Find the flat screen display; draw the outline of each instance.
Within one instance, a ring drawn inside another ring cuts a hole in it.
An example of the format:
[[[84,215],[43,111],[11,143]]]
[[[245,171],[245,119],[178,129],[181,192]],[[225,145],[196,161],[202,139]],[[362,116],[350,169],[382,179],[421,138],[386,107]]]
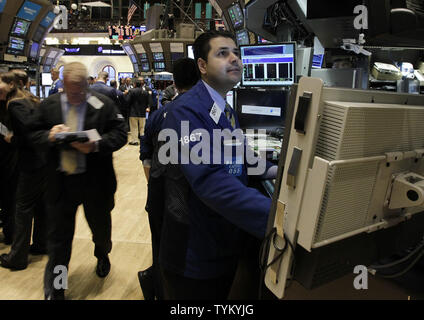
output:
[[[134,63],[133,66],[135,72],[139,72],[139,68],[137,63]]]
[[[23,55],[24,53],[25,44],[25,40],[20,38],[12,37],[10,37],[9,40],[9,44],[7,49],[7,53],[15,55]]]
[[[33,37],[33,41],[40,43],[41,43],[41,42],[46,30],[43,27],[39,26],[35,33]]]
[[[153,59],[156,61],[163,61],[164,59],[163,52],[153,52]]]
[[[236,32],[236,36],[237,44],[238,46],[243,45],[249,45],[250,41],[249,40],[249,35],[247,30],[245,29],[244,29]]]
[[[138,55],[140,56],[139,57],[141,61],[148,60],[147,54],[146,53],[142,53]]]
[[[23,19],[17,18],[16,18],[13,25],[11,32],[11,35],[14,36],[25,38],[28,32],[31,22]]]
[[[154,65],[154,71],[156,72],[165,71],[165,63],[163,62],[155,62]]]
[[[43,72],[41,75],[42,77],[41,81],[43,86],[51,86],[53,82],[51,76],[51,74],[46,72]],[[45,71],[45,69],[43,70]]]
[[[243,70],[241,82],[242,86],[256,86],[260,87],[275,86],[281,86],[292,85],[295,80],[295,56],[296,48],[294,42],[288,42],[286,43],[264,45],[260,45],[240,46],[241,57],[243,64]]]
[[[272,130],[276,128],[284,128],[285,122],[286,108],[288,104],[289,94],[288,90],[275,90],[270,89],[257,91],[259,90],[247,88],[248,89],[237,89],[237,101],[235,108],[240,124],[241,129],[265,129]]]
[[[36,59],[38,55],[39,48],[39,44],[35,42],[33,42],[33,43],[30,50],[30,57],[34,59]]]
[[[150,70],[150,68],[149,63],[143,62],[141,65],[143,73],[144,72],[149,72]]]
[[[32,95],[37,96],[37,92],[36,88],[38,87],[34,86],[30,86],[30,90],[31,94],[34,94]]]
[[[44,63],[45,66],[51,66],[53,62],[53,58],[46,58],[45,62]]]
[[[34,3],[30,1],[25,1],[18,13],[17,16],[18,17],[26,20],[33,21],[35,20],[42,7],[43,6]]]
[[[315,54],[313,55],[312,68],[320,68],[322,67],[324,55],[322,54]]]
[[[126,45],[124,45],[123,47],[124,51],[128,54],[126,55],[134,55],[134,53],[131,47],[132,46]]]
[[[230,18],[233,25],[234,29],[237,29],[243,26],[244,18],[242,10],[239,4],[237,3],[228,8],[228,14]]]
[[[135,73],[129,72],[119,72],[118,75],[118,79],[125,78],[133,78],[133,74]]]
[[[135,55],[131,55],[129,56],[132,63],[135,64],[137,63],[137,59],[136,59]]]

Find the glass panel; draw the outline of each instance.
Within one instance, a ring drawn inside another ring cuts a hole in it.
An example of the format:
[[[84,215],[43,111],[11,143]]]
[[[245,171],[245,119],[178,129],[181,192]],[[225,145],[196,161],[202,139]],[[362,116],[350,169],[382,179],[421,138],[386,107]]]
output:
[[[201,8],[202,4],[200,3],[195,3],[195,19],[201,19]]]

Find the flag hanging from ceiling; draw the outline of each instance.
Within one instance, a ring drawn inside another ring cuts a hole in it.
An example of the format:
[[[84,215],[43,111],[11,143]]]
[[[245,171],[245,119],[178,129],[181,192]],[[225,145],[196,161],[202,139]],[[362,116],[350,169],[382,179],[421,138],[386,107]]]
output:
[[[130,0],[129,5],[128,12],[127,23],[129,24],[131,19],[138,7],[138,5],[132,0]]]

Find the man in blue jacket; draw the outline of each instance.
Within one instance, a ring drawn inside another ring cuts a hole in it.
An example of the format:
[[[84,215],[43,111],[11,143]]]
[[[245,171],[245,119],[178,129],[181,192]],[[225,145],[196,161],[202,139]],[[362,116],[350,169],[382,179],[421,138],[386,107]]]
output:
[[[163,276],[164,293],[165,299],[226,299],[230,291],[237,265],[238,257],[242,250],[245,232],[249,233],[260,239],[264,237],[272,199],[263,196],[258,190],[247,187],[247,168],[245,159],[240,163],[234,159],[226,159],[219,155],[220,162],[199,163],[191,158],[187,160],[185,155],[199,152],[199,142],[204,141],[212,143],[214,130],[219,132],[223,130],[232,131],[239,128],[238,120],[233,110],[225,102],[226,93],[240,81],[242,69],[239,51],[232,34],[225,32],[210,31],[199,36],[193,44],[195,60],[200,71],[201,79],[192,89],[174,102],[165,119],[164,128],[171,129],[177,134],[178,164],[168,164],[166,170],[165,196],[163,228],[159,253],[159,261]],[[215,157],[217,151],[227,143],[238,145],[238,141],[219,139],[219,147],[215,145],[208,150],[202,150],[202,156],[209,152],[209,160]],[[163,152],[159,151],[159,161],[165,161]],[[188,124],[189,130],[185,132],[183,121]],[[169,139],[165,145],[175,147]]]
[[[51,71],[51,77],[53,81],[53,82],[49,91],[49,96],[54,95],[52,94],[63,92],[63,84],[59,77],[60,74],[59,69],[55,68],[54,67]]]

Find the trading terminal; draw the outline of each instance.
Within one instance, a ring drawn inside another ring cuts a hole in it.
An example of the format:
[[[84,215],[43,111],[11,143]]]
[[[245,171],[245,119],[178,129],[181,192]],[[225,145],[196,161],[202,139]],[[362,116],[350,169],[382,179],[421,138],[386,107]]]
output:
[[[109,73],[109,80],[143,77],[155,93],[156,105],[161,108],[161,93],[172,81],[172,63],[183,57],[194,58],[192,45],[197,36],[210,29],[227,30],[235,35],[243,67],[241,82],[227,94],[227,101],[234,110],[251,148],[278,166],[277,178],[251,184],[272,200],[266,238],[261,243],[253,242],[236,277],[244,290],[231,292],[238,299],[422,299],[424,283],[424,78],[424,2],[417,0],[379,1],[245,0],[184,1],[116,0],[89,1],[79,0],[0,0],[0,72],[23,68],[31,79],[30,92],[42,100],[47,98],[52,84],[51,70],[56,67],[61,73],[66,63],[76,61],[84,62],[92,78],[102,71]],[[123,283],[129,290],[109,291],[88,277],[99,296],[90,295],[82,284],[75,288],[70,299],[145,299],[137,286],[136,271],[151,264],[149,247],[137,248],[148,241],[148,220],[129,216],[115,222],[122,243],[132,243],[137,260],[111,256],[119,270],[119,262],[136,265],[131,271],[127,265],[120,271],[135,274]],[[42,270],[48,258],[44,257],[23,275],[0,268],[0,299],[41,299]],[[123,192],[118,192],[116,202],[131,200],[127,207],[117,205],[114,211],[118,216],[136,205],[143,209],[146,199],[131,195],[131,184],[138,187],[137,193],[145,193],[145,181],[134,181],[129,170],[140,180],[144,179],[136,150],[127,146],[114,157],[128,171],[116,172]],[[82,247],[90,236],[86,226],[81,222],[77,225],[75,245],[78,254],[73,259],[86,260]],[[369,290],[358,290],[354,288],[357,266],[366,266]],[[20,278],[40,277],[39,287],[16,286]],[[137,9],[129,24],[127,17],[132,1]],[[0,242],[0,253],[8,252],[8,246]],[[132,152],[132,162],[126,158],[125,152]],[[141,209],[131,215],[143,215]],[[86,266],[75,261],[76,268]],[[133,230],[131,235],[126,234],[125,229]],[[17,278],[6,283],[7,277]]]

